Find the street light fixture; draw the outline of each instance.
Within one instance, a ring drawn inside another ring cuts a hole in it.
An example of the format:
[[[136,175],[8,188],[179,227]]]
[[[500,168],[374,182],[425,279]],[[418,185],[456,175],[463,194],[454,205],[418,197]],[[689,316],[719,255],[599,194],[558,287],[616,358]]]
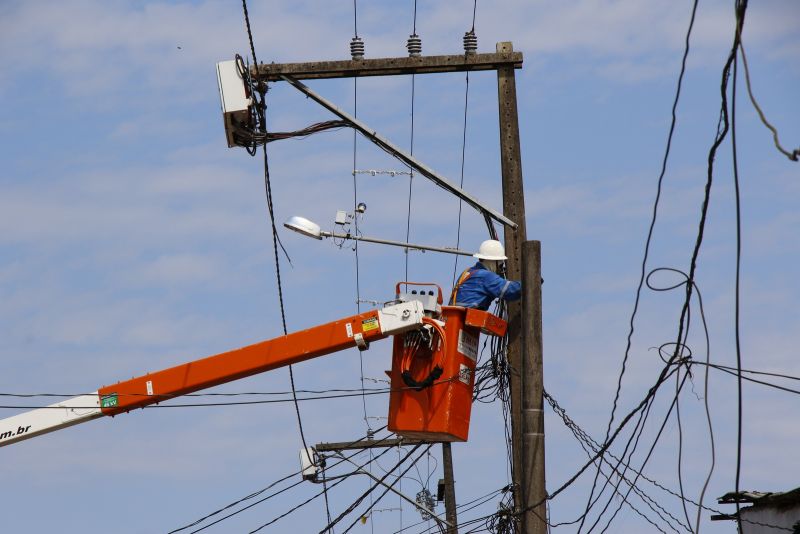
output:
[[[303,217],[297,216],[291,216],[284,224],[285,227],[306,236],[321,240],[322,238],[322,233],[319,225]]]

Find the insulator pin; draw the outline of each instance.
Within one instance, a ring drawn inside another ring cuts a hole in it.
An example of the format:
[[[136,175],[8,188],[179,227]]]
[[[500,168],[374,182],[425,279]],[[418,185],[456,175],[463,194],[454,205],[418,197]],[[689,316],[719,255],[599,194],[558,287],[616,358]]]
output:
[[[351,56],[353,60],[363,60],[365,53],[365,45],[361,38],[356,36],[351,40],[350,45],[350,50]]]
[[[422,52],[422,42],[420,37],[415,33],[410,35],[407,41],[407,45],[408,52],[410,57],[419,57]]]
[[[466,55],[472,55],[476,54],[478,44],[476,35],[474,31],[475,30],[471,30],[466,32],[463,38],[463,42],[464,50]]]

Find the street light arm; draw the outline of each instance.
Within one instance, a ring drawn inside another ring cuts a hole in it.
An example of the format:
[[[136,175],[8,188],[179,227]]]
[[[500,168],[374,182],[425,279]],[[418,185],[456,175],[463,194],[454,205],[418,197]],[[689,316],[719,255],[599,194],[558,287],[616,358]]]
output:
[[[333,232],[321,231],[319,236],[328,238],[345,239],[382,244],[401,247],[408,249],[439,252],[457,255],[472,256],[472,252],[462,250],[454,248],[438,247],[414,244],[398,241],[388,240],[363,236],[359,236],[351,234],[338,234]]]

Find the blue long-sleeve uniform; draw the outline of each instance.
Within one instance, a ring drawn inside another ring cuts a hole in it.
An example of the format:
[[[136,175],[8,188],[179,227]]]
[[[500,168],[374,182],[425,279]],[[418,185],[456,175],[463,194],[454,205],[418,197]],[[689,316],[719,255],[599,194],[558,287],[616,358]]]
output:
[[[482,263],[478,262],[463,273],[454,289],[455,297],[455,305],[484,310],[488,309],[494,299],[498,298],[509,301],[518,300],[521,296],[521,283],[517,281],[511,281],[504,278],[487,269]]]

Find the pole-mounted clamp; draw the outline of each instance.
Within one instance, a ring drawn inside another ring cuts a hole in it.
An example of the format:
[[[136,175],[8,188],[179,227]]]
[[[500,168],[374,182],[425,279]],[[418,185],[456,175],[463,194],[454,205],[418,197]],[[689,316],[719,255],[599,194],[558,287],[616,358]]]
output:
[[[369,342],[366,341],[362,333],[357,333],[353,335],[357,348],[361,351],[365,351],[369,349]]]

